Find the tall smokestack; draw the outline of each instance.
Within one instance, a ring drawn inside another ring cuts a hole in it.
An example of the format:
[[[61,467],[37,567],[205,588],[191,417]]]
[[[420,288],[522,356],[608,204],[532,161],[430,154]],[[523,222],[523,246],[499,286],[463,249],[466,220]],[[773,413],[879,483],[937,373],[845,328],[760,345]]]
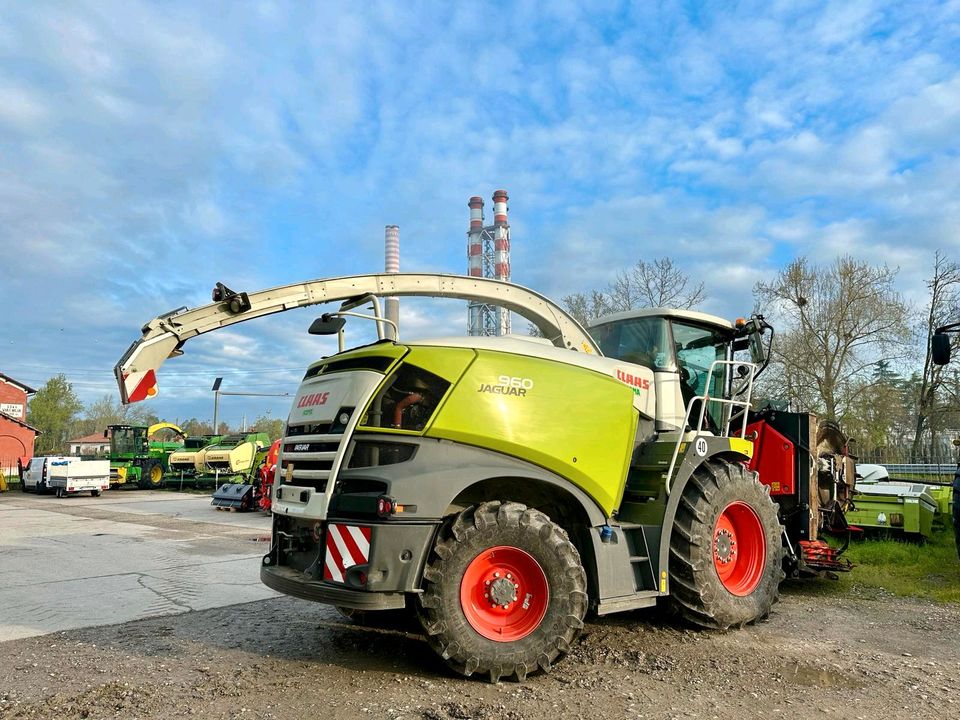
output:
[[[494,215],[494,225],[484,226],[483,209],[483,199],[479,196],[472,196],[468,203],[470,210],[470,225],[467,238],[468,274],[472,277],[483,277],[510,282],[510,228],[508,220],[508,195],[506,190],[500,189],[493,193]],[[471,302],[468,306],[468,332],[474,336],[494,336],[510,334],[511,329],[510,312],[504,308],[490,303]]]
[[[472,196],[469,201],[468,205],[470,209],[470,222],[468,234],[468,275],[480,278],[483,274],[482,261],[482,240],[481,236],[483,231],[483,199],[479,196]]]
[[[507,191],[502,189],[494,192],[493,198],[494,204],[494,275],[496,279],[510,281],[510,241],[508,217],[508,196]]]
[[[399,229],[398,225],[386,225],[385,230],[385,272],[390,273],[398,273],[400,269],[399,258],[400,258]],[[399,328],[399,299],[395,297],[387,297],[385,301],[385,317],[395,323]],[[385,334],[387,338],[397,340],[397,334],[389,324],[385,328]]]
[[[469,199],[470,219],[467,237],[467,257],[468,263],[467,274],[472,277],[483,277],[483,199],[479,196],[473,196]],[[482,304],[472,301],[468,306],[468,332],[472,335],[480,335]]]

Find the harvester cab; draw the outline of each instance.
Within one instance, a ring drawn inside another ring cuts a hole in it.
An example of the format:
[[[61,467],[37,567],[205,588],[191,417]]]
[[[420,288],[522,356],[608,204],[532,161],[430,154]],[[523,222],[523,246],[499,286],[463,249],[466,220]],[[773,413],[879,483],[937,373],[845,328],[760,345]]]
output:
[[[768,491],[746,467],[754,446],[744,435],[756,364],[732,356],[752,334],[718,318],[665,311],[598,322],[598,342],[557,305],[541,295],[512,284],[475,277],[417,274],[390,274],[319,280],[235,296],[221,292],[212,305],[155,318],[117,364],[116,374],[124,402],[156,393],[156,370],[193,336],[256,317],[323,302],[345,301],[338,312],[321,319],[314,331],[343,333],[342,317],[369,301],[380,329],[379,298],[395,296],[447,297],[496,304],[531,320],[548,342],[518,337],[462,337],[406,342],[385,338],[311,363],[296,394],[279,451],[272,507],[274,522],[271,549],[262,559],[261,580],[280,592],[353,610],[385,610],[414,605],[431,646],[456,672],[496,679],[544,671],[570,650],[589,607],[602,614],[647,607],[668,599],[687,620],[712,629],[738,626],[766,616],[777,596],[782,562],[781,527]]]

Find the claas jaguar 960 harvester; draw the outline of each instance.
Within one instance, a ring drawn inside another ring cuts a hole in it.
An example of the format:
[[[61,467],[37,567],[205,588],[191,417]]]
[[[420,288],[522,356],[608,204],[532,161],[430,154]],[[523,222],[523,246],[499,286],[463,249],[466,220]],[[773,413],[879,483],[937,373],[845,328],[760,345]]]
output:
[[[768,489],[747,466],[755,449],[746,431],[753,378],[765,352],[760,318],[736,324],[696,312],[658,311],[608,318],[590,333],[547,297],[513,284],[480,278],[433,274],[384,274],[315,280],[252,293],[235,293],[218,283],[211,305],[165,314],[148,323],[114,369],[124,403],[157,394],[157,369],[192,337],[250,319],[304,306],[341,301],[340,308],[315,320],[310,332],[339,335],[340,351],[307,367],[286,424],[273,489],[272,546],[262,560],[262,582],[280,592],[350,610],[369,611],[415,607],[430,645],[457,672],[495,680],[547,670],[572,647],[589,609],[601,615],[669,602],[690,622],[709,628],[730,628],[766,617],[777,597],[784,556],[781,525]],[[379,299],[394,296],[451,298],[497,304],[528,319],[545,338],[461,337],[402,342],[379,314]],[[345,349],[343,323],[369,304],[380,340]],[[753,361],[737,359],[748,349]]]

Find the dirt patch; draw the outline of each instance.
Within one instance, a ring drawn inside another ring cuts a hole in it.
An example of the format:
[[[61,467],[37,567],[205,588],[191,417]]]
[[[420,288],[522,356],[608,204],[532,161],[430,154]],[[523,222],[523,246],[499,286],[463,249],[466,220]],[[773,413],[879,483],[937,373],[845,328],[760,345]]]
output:
[[[590,620],[575,650],[549,674],[529,678],[527,682],[492,684],[451,676],[412,626],[394,618],[378,627],[360,627],[343,620],[329,608],[286,598],[8,642],[0,645],[0,665],[3,669],[0,716],[3,720],[192,717],[240,719],[361,717],[429,720],[506,719],[554,720],[563,717],[657,718],[712,717],[723,718],[786,717],[903,718],[960,716],[960,694],[955,689],[960,672],[960,608],[895,598],[855,599],[788,593],[768,622],[725,634],[694,631],[652,610]]]

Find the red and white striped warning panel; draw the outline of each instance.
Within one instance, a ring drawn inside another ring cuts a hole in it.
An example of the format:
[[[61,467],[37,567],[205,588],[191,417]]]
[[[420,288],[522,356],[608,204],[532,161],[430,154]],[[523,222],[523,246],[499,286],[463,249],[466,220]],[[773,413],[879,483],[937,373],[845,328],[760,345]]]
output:
[[[327,528],[326,549],[324,568],[324,579],[342,583],[345,579],[346,570],[353,566],[367,563],[369,558],[371,527],[329,524]]]

